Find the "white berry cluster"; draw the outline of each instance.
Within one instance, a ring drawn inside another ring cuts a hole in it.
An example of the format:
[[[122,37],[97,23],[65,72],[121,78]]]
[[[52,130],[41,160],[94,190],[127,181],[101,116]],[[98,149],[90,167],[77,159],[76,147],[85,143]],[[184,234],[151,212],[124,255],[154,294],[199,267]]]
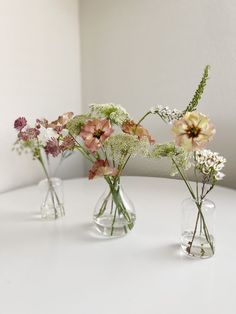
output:
[[[183,116],[182,112],[176,109],[171,109],[167,106],[164,107],[160,105],[156,106],[158,107],[152,107],[150,110],[150,112],[154,114],[158,114],[165,122],[170,123],[181,118]]]
[[[226,159],[222,156],[220,156],[218,152],[213,152],[210,150],[204,149],[206,150],[202,150],[196,151],[196,165],[197,169],[201,171],[204,175],[209,175],[213,177],[216,181],[223,179],[224,175],[221,171],[226,163]]]

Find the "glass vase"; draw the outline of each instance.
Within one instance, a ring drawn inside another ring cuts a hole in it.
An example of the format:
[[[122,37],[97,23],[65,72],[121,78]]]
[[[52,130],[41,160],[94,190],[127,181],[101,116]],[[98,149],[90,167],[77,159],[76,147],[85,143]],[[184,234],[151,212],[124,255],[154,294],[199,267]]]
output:
[[[95,206],[94,217],[93,217],[96,228],[101,235],[112,237],[118,237],[123,236],[133,229],[136,217],[135,212],[134,206],[127,196],[122,187],[120,183],[120,179],[115,179],[111,178],[113,179],[109,179],[109,183],[107,188],[103,195],[100,198]]]
[[[182,227],[181,242],[181,246],[185,254],[192,257],[201,258],[209,258],[213,256],[215,252],[215,240],[214,236],[215,222],[215,205],[210,199],[205,199],[200,202],[198,202],[190,198],[187,199],[182,202]]]
[[[61,179],[57,178],[47,178],[39,182],[39,188],[41,192],[42,196],[41,213],[41,218],[49,220],[56,219],[65,215],[63,200],[63,184]]]

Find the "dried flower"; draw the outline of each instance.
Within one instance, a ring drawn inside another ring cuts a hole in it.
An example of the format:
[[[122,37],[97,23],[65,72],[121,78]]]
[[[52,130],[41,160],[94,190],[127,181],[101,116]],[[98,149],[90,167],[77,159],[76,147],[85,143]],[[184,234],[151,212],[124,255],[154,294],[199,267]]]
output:
[[[27,120],[23,117],[19,117],[19,118],[15,120],[14,124],[14,128],[19,131],[21,131],[27,124]]]
[[[75,142],[74,138],[70,136],[66,136],[66,138],[65,136],[61,145],[60,144],[61,151],[72,150],[73,150],[73,149],[75,146]]]
[[[104,141],[112,134],[113,130],[111,127],[109,120],[104,119],[104,120],[95,119],[93,120],[89,120],[81,129],[80,135],[83,139],[86,147],[92,152],[96,152],[101,146]]]
[[[61,152],[61,149],[58,142],[56,138],[52,138],[48,141],[47,142],[45,147],[45,151],[48,156],[50,154],[54,157],[58,156]]]
[[[54,128],[59,126],[60,127],[64,128],[68,122],[72,119],[73,115],[74,115],[73,112],[68,112],[66,113],[65,113],[58,117],[58,119],[49,123],[48,127]]]
[[[36,139],[40,133],[40,131],[36,128],[29,128],[26,130],[27,136],[28,134],[28,139]]]
[[[18,135],[18,139],[24,141],[28,141],[29,139],[28,133],[24,131],[25,132],[19,132]]]
[[[194,112],[188,112],[179,120],[175,121],[172,130],[176,137],[176,145],[183,147],[187,151],[192,151],[196,150],[201,149],[210,141],[215,133],[215,129],[206,116],[200,113]]]
[[[131,120],[128,120],[122,124],[122,130],[123,132],[128,134],[135,135],[140,139],[146,138],[148,139],[150,144],[154,144],[155,142],[156,141],[152,138],[147,129]]]
[[[122,106],[111,103],[107,104],[92,104],[89,106],[90,110],[90,114],[92,118],[103,119],[107,119],[111,121],[111,123],[113,123],[117,125],[120,125],[130,118],[128,113]]]
[[[92,167],[89,171],[89,179],[93,179],[94,177],[101,176],[115,176],[118,174],[118,170],[115,168],[110,167],[108,161],[106,160],[96,160],[93,165]]]

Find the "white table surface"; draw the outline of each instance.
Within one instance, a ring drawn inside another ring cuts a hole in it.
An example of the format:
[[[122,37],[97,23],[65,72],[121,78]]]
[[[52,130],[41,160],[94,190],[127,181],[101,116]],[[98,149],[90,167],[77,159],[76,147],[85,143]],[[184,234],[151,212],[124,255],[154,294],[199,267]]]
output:
[[[0,195],[0,314],[114,314],[118,313],[129,314],[167,314],[171,313],[232,314],[236,314],[236,190],[216,187],[210,197],[217,205],[217,232],[216,253],[213,258],[205,260],[195,260],[182,255],[179,248],[180,214],[180,202],[188,196],[182,181],[170,179],[139,177],[122,177],[123,185],[136,207],[137,220],[134,229],[126,237],[113,239],[99,238],[91,222],[94,205],[106,186],[101,179],[90,181],[82,179],[64,181],[66,217],[55,221],[40,221],[39,214],[40,195],[36,186],[29,187]]]

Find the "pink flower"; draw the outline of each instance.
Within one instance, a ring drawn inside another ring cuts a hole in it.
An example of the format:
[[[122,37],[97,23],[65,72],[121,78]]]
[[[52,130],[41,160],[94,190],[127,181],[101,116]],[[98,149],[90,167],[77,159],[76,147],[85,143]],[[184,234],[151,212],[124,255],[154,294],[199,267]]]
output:
[[[66,136],[63,140],[62,145],[61,143],[60,147],[62,151],[68,150],[72,150],[74,148],[75,144],[75,139],[74,141],[73,137],[69,136]]]
[[[52,138],[48,141],[47,142],[45,147],[45,151],[47,155],[50,154],[54,157],[58,156],[61,152],[61,149],[58,142],[55,138]]]
[[[18,138],[21,140],[26,141],[31,140],[37,138],[37,137],[40,133],[40,131],[36,128],[29,128],[25,131],[20,131],[18,135]]]
[[[147,129],[131,120],[127,120],[129,121],[124,122],[122,126],[122,131],[125,133],[138,136],[138,140],[139,139],[147,138],[148,139],[150,144],[154,144],[155,142],[156,141],[152,138]]]
[[[115,168],[110,167],[108,161],[106,160],[96,160],[93,165],[92,169],[90,169],[89,174],[89,178],[90,180],[94,178],[94,177],[101,176],[115,176],[118,174],[118,170]]]
[[[200,113],[194,112],[187,112],[184,117],[176,121],[173,126],[172,130],[173,134],[174,132],[176,145],[183,147],[187,151],[193,151],[202,149],[212,138],[215,133],[215,128],[206,116]]]
[[[48,128],[48,124],[49,124],[47,119],[43,118],[44,119],[39,120],[41,119],[36,119],[36,128],[39,128],[37,129],[41,128],[42,125],[44,128]]]
[[[19,131],[21,131],[27,124],[27,120],[23,117],[19,117],[19,118],[15,120],[14,124],[14,128]]]
[[[37,138],[37,137],[40,133],[40,131],[36,128],[28,128],[26,131],[27,134],[29,139],[33,139]]]
[[[85,145],[91,152],[96,152],[101,146],[104,141],[112,134],[113,130],[111,127],[110,121],[105,119],[104,120],[94,119],[95,120],[90,120],[84,125],[81,128],[80,136],[83,138]]]
[[[30,140],[29,139],[29,137],[27,133],[27,132],[19,132],[18,135],[19,140],[26,141]]]

